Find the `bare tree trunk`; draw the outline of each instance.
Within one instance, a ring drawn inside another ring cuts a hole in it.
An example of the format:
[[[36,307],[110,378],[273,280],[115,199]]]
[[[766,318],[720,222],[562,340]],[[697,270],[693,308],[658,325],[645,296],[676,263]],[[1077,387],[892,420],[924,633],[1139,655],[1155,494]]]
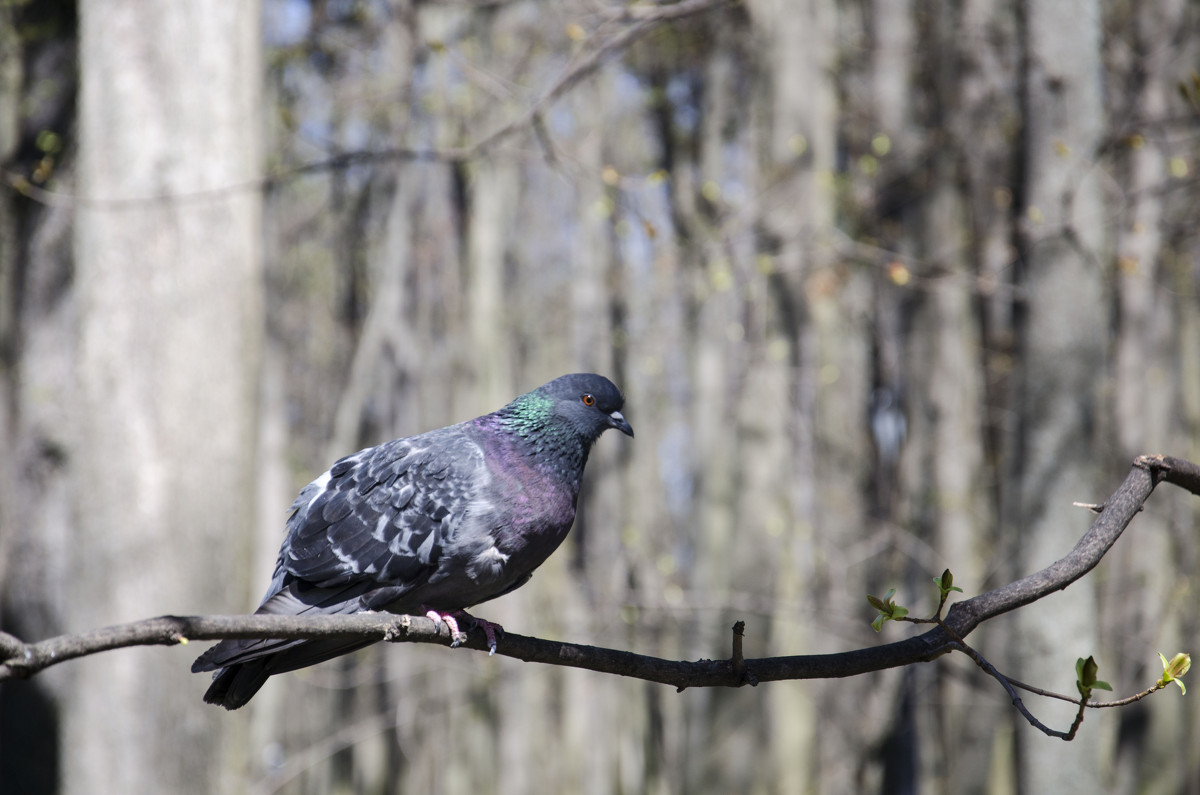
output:
[[[150,611],[228,610],[228,592],[246,593],[252,545],[257,389],[262,315],[258,192],[246,189],[185,197],[246,182],[258,174],[259,17],[257,5],[192,2],[157,5],[121,0],[81,5],[80,194],[75,246],[80,309],[74,506],[78,524],[69,585],[76,608],[70,620],[77,629],[127,620]],[[240,734],[218,729],[222,715],[196,707],[203,682],[192,676],[178,652],[109,658],[78,668],[70,697],[65,703],[66,792],[207,792],[233,790],[223,758]]]

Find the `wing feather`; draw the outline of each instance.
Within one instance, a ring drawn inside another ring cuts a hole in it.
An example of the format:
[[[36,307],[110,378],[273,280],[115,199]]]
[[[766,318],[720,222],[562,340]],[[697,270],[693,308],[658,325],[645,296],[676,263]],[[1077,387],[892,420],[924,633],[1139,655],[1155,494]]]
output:
[[[382,587],[403,591],[423,581],[435,570],[443,545],[452,537],[476,494],[488,478],[482,449],[455,425],[426,435],[399,440],[344,457],[304,489],[295,502],[287,524],[288,534],[280,552],[276,578],[264,604],[295,578],[321,588],[335,588],[364,579],[369,585],[362,593]]]

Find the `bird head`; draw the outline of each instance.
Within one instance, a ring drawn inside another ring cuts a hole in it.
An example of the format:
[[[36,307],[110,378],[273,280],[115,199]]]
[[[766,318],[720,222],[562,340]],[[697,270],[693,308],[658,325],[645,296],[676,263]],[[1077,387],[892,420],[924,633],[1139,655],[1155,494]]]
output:
[[[635,435],[632,428],[621,412],[624,402],[623,394],[608,378],[594,374],[572,374],[560,377],[538,388],[535,393],[553,402],[553,413],[559,420],[564,422],[589,441],[594,441],[607,429],[614,428],[631,437]]]

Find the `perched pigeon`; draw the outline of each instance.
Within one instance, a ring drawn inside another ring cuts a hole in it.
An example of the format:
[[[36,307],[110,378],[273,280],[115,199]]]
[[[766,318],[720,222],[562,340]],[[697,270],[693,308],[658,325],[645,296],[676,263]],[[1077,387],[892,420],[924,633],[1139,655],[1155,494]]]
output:
[[[348,614],[375,610],[424,615],[446,622],[457,644],[464,638],[455,618],[474,621],[463,609],[505,594],[524,584],[564,539],[574,520],[581,479],[590,448],[604,431],[613,427],[632,437],[634,432],[621,413],[624,397],[614,384],[598,374],[565,375],[519,397],[498,411],[466,422],[363,450],[340,460],[301,491],[294,504],[271,583],[257,614]],[[304,640],[223,640],[200,656],[192,666],[192,672],[218,671],[203,700],[232,709],[245,705],[270,676],[316,664],[376,642],[368,637]],[[478,619],[494,652],[496,626]]]

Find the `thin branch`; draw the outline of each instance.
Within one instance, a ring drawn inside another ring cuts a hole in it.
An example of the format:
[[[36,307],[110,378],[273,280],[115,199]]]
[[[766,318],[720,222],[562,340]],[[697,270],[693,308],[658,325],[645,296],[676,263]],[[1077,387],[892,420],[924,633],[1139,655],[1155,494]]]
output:
[[[1004,688],[1009,695],[1012,703],[1031,725],[1049,736],[1069,741],[1073,740],[1082,722],[1083,710],[1088,707],[1102,706],[1025,684],[1002,673],[976,649],[968,644],[951,629],[946,627],[941,617],[941,610],[947,594],[943,594],[937,615],[932,618],[923,618],[908,616],[897,617],[892,620],[904,623],[921,624],[934,624],[940,627],[950,635],[954,642],[954,648],[968,656],[979,668],[992,677]],[[1079,710],[1071,727],[1066,733],[1056,731],[1043,724],[1030,712],[1015,690],[1022,689],[1035,694],[1079,705]],[[1149,693],[1141,693],[1130,700],[1137,700]]]
[[[1078,697],[1073,697],[1060,693],[1043,689],[1020,681],[1006,675],[1005,678],[1015,687],[1024,690],[1033,694],[1074,704],[1078,703]],[[1094,707],[1107,706],[1107,703],[1099,702],[1089,702],[1088,707]]]
[[[1147,455],[1136,458],[1129,474],[1109,500],[1093,524],[1068,554],[1040,571],[1009,584],[953,605],[946,618],[946,623],[963,637],[984,621],[1034,602],[1053,592],[1064,589],[1094,568],[1120,536],[1159,482],[1166,481],[1200,496],[1200,466],[1188,461],[1159,455]]]
[[[614,53],[622,51],[662,23],[705,12],[728,3],[732,0],[686,0],[669,5],[625,8],[616,19],[633,22],[574,61],[542,95],[520,115],[507,122],[475,142],[471,148],[477,151],[488,147],[531,125],[547,108],[582,80],[597,70]]]
[[[1009,695],[1012,703],[1031,725],[1049,736],[1069,741],[1073,740],[1083,720],[1084,711],[1087,706],[1086,701],[1081,699],[1063,699],[1080,704],[1076,716],[1069,730],[1065,733],[1054,730],[1042,723],[1028,710],[1016,692],[1016,687],[1029,688],[1003,674],[979,652],[968,644],[945,625],[939,615],[936,622],[954,638],[956,647],[974,661],[979,668],[999,682]],[[1056,694],[1042,694],[1051,695],[1057,698],[1065,698]]]
[[[729,660],[671,661],[624,651],[546,640],[506,632],[496,653],[529,662],[580,668],[686,688],[722,686],[731,687],[766,681],[846,677],[931,660],[958,647],[964,637],[984,621],[1037,600],[1072,583],[1095,566],[1137,513],[1158,482],[1165,481],[1200,495],[1200,467],[1188,461],[1161,456],[1143,456],[1136,459],[1128,476],[1106,504],[1103,512],[1067,556],[1036,573],[1005,586],[953,605],[942,625],[915,637],[888,644],[834,654],[745,659],[740,656],[741,636],[735,632],[733,654]],[[305,617],[268,615],[191,617],[166,616],[30,643],[0,632],[0,680],[29,677],[54,664],[108,650],[143,645],[179,645],[188,641],[233,638],[314,638],[336,636],[377,636],[379,640],[450,644],[444,625],[423,617],[368,613],[358,615]],[[472,631],[466,646],[480,651],[488,650],[482,631]],[[1012,686],[1001,676],[1002,682],[1018,704]]]
[[[1153,470],[1158,478],[1200,496],[1200,466],[1192,462],[1185,460],[1162,455],[1144,455],[1135,460],[1135,465],[1140,464]]]
[[[398,147],[380,150],[346,152],[279,171],[267,176],[212,188],[156,194],[142,197],[96,198],[49,190],[36,185],[24,175],[9,171],[0,172],[4,182],[17,193],[47,206],[70,209],[85,208],[114,210],[143,208],[148,205],[169,202],[181,203],[210,201],[241,193],[265,191],[277,185],[309,174],[348,169],[356,165],[395,162],[431,162],[460,163],[476,157],[518,132],[536,125],[540,116],[561,97],[604,65],[611,56],[626,49],[649,32],[662,24],[731,4],[735,0],[685,0],[670,5],[652,6],[637,6],[621,9],[612,15],[611,20],[629,25],[575,59],[539,98],[518,115],[468,145],[441,149]]]
[[[1149,688],[1127,697],[1108,701],[1088,701],[1086,707],[1092,709],[1099,709],[1125,706],[1143,699],[1157,691],[1163,689],[1169,685],[1156,683]],[[1040,688],[1009,677],[1006,677],[1013,686],[1043,697],[1059,700],[1074,704],[1079,702],[1078,698]]]
[[[1125,706],[1137,702],[1154,693],[1169,686],[1168,684],[1164,684],[1156,683],[1148,689],[1122,699],[1101,702],[1093,701],[1088,702],[1087,706],[1090,708],[1108,708]]]
[[[281,170],[266,176],[204,189],[165,192],[144,196],[113,198],[99,198],[49,190],[36,185],[23,175],[6,170],[0,173],[10,188],[34,201],[47,206],[64,209],[133,210],[164,203],[189,204],[221,200],[233,195],[263,192],[285,182],[311,174],[345,170],[357,165],[396,162],[440,162],[453,163],[465,161],[477,152],[471,147],[444,149],[417,149],[398,147],[380,150],[347,152]]]
[[[1065,733],[1052,729],[1039,721],[1026,707],[1017,693],[1013,683],[978,652],[964,643],[959,647],[983,670],[999,682],[1009,695],[1012,703],[1031,725],[1049,736],[1069,741],[1074,738],[1082,722],[1086,704],[1076,700],[1079,704],[1079,709],[1070,729]]]

